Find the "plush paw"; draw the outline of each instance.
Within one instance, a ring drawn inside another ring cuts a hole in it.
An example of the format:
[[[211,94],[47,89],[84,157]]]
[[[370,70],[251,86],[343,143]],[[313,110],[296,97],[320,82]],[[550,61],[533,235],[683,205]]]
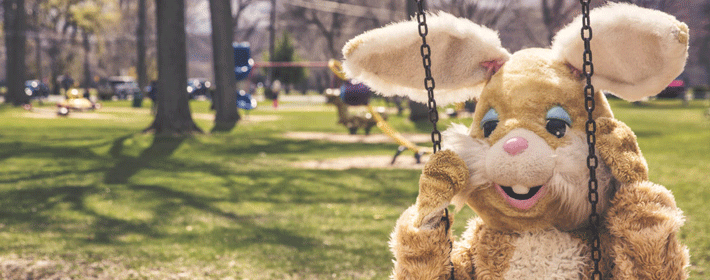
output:
[[[452,199],[469,182],[469,172],[467,167],[463,160],[452,151],[439,151],[431,157],[423,169],[419,184],[419,194],[417,198],[417,204],[418,214],[414,225],[418,227],[424,224],[429,224],[438,222],[445,207],[450,203]]]
[[[609,118],[600,118],[596,120],[597,126],[597,148],[602,161],[609,167],[614,177],[618,181],[623,184],[628,184],[636,182],[648,181],[648,169],[647,164],[638,146],[635,134],[631,130],[628,126],[617,120]]]

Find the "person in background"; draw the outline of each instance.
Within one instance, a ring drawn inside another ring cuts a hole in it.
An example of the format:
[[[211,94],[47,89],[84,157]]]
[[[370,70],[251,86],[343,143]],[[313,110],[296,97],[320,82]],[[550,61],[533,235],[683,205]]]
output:
[[[281,90],[281,82],[278,80],[274,80],[272,83],[271,87],[271,91],[273,96],[273,107],[276,108],[278,107],[278,97],[279,93]]]

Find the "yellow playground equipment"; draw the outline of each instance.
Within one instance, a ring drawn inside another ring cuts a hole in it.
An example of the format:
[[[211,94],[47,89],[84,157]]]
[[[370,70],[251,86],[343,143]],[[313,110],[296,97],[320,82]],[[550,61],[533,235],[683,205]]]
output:
[[[342,89],[341,97],[345,103],[353,105],[365,105],[376,122],[376,126],[397,143],[400,145],[391,162],[393,165],[399,155],[406,150],[410,150],[414,152],[414,156],[418,164],[421,162],[421,155],[430,154],[434,151],[432,147],[422,147],[410,141],[389,125],[380,113],[369,104],[369,93],[364,97],[353,97],[345,96],[346,91]],[[329,68],[334,74],[339,79],[347,82],[349,80],[343,71],[341,62],[332,58],[328,63]],[[361,87],[365,85],[357,85]]]
[[[73,88],[66,91],[66,100],[57,103],[57,114],[61,116],[65,116],[69,114],[72,110],[76,111],[80,111],[100,109],[101,105],[100,103],[95,103],[88,99],[83,97],[82,93],[78,88]]]

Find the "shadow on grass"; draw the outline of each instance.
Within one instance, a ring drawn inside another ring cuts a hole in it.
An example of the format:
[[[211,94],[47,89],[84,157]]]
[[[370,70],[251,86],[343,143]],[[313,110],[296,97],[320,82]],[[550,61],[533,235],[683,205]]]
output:
[[[635,134],[637,138],[651,138],[658,137],[663,135],[664,134],[659,131],[643,130],[638,130],[634,131],[634,135]]]
[[[122,220],[96,213],[85,205],[85,199],[89,196],[105,192],[95,187],[73,186],[63,186],[61,187],[24,189],[4,192],[0,201],[0,220],[6,226],[14,227],[15,226],[24,227],[28,230],[37,232],[50,231],[73,234],[80,232],[86,237],[85,241],[107,243],[114,237],[130,232],[138,232],[152,236],[158,235],[146,223]],[[93,217],[93,222],[89,225],[79,221],[68,221],[58,218],[56,214],[65,214],[70,211]]]
[[[235,122],[217,122],[210,132],[213,133],[230,133],[237,124],[238,120],[233,121]]]
[[[249,158],[258,155],[273,155],[278,154],[280,158],[287,157],[300,157],[306,155],[321,155],[326,154],[332,157],[339,157],[345,154],[366,153],[374,147],[395,151],[399,145],[392,143],[375,144],[365,143],[341,143],[325,141],[300,140],[286,139],[278,137],[269,137],[271,138],[259,137],[259,141],[253,141],[247,137],[236,139],[228,145],[210,145],[204,146],[205,152],[219,156],[226,155]]]
[[[153,141],[151,146],[144,150],[137,158],[129,157],[125,157],[115,164],[113,168],[107,171],[104,178],[104,182],[108,184],[124,184],[128,182],[128,179],[141,170],[149,166],[152,162],[156,162],[164,160],[172,155],[179,147],[186,138],[184,137],[164,137],[156,136]],[[123,147],[123,142],[132,135],[128,135],[117,138],[110,149],[109,154],[115,158],[120,158]]]
[[[175,213],[183,213],[184,208],[196,210],[202,215],[213,216],[224,218],[240,226],[239,230],[223,228],[209,235],[216,235],[214,239],[201,241],[207,243],[223,240],[225,236],[231,237],[230,241],[225,242],[229,249],[251,246],[256,243],[265,243],[282,245],[300,249],[304,249],[318,243],[315,239],[303,236],[298,233],[298,229],[288,229],[265,225],[257,220],[263,217],[252,215],[242,215],[232,212],[221,210],[213,204],[217,202],[231,201],[227,199],[219,199],[207,198],[187,192],[183,192],[161,186],[151,185],[131,185],[130,189],[137,192],[148,192],[149,196],[162,201],[159,206],[155,208],[155,216],[162,220],[172,220],[178,218]]]
[[[264,255],[263,259],[287,260],[310,270],[329,272],[332,266],[311,263],[312,259],[332,258],[333,252],[343,258],[350,256],[376,255],[383,260],[388,256],[384,242],[365,242],[361,245],[324,245],[324,240],[333,234],[342,237],[356,235],[364,239],[386,239],[389,223],[384,230],[378,228],[346,229],[328,229],[313,224],[321,221],[315,215],[341,220],[324,205],[335,204],[342,209],[389,206],[396,209],[413,203],[417,192],[417,184],[401,184],[419,176],[416,171],[349,170],[344,171],[310,170],[263,166],[245,168],[239,164],[252,165],[257,154],[264,153],[297,158],[305,154],[328,154],[337,157],[343,150],[366,151],[373,144],[351,144],[293,140],[263,137],[230,143],[189,145],[196,158],[173,157],[186,138],[157,138],[136,157],[127,156],[125,151],[132,134],[109,139],[108,156],[96,155],[86,147],[58,149],[39,155],[48,159],[60,154],[78,152],[67,160],[82,160],[85,155],[96,165],[74,169],[70,167],[57,171],[23,172],[30,188],[18,189],[8,187],[0,192],[0,221],[15,239],[22,231],[30,236],[30,245],[14,248],[33,251],[32,244],[61,244],[72,250],[87,251],[86,246],[98,245],[148,247],[162,243],[173,243],[178,247],[205,248],[219,252],[231,252],[243,250],[260,250],[253,255]],[[64,174],[79,174],[98,173],[93,181],[78,183],[70,182],[47,186],[36,180]],[[272,212],[264,213],[244,211],[240,208],[243,202],[274,205],[276,209],[310,209],[297,213]],[[132,218],[107,208],[112,205],[148,212],[147,218]],[[208,180],[174,184],[169,182],[180,182],[178,175],[203,172]],[[157,181],[130,178],[144,169],[150,169],[163,178]],[[300,254],[296,257],[290,256],[268,257],[269,254],[284,254],[280,247],[294,248]],[[184,226],[196,224],[214,228],[208,230],[187,231]],[[226,157],[233,165],[208,159],[215,156]],[[125,241],[124,236],[143,236],[145,241]],[[225,191],[225,195],[211,195],[207,187]],[[9,149],[20,150],[17,143],[6,143]],[[37,240],[38,236],[52,236],[47,240]],[[239,162],[228,157],[243,157]],[[301,214],[308,218],[298,221]],[[40,143],[30,149],[40,149]]]
[[[0,143],[0,160],[15,157],[41,157],[52,158],[56,160],[73,158],[94,159],[100,158],[88,148],[104,145],[102,143],[87,146],[78,147],[64,146],[55,146],[38,143],[14,141],[15,142],[8,142]]]
[[[102,157],[94,153],[91,148],[104,145],[106,143],[96,143],[89,145],[79,147],[61,146],[55,146],[32,142],[23,142],[16,141],[10,142],[0,143],[0,161],[12,158],[23,159],[30,159],[33,164],[35,159],[42,164],[51,166],[56,165],[61,165],[60,171],[53,167],[48,170],[43,170],[44,166],[33,166],[13,172],[22,175],[12,178],[12,177],[0,179],[0,184],[7,183],[21,183],[35,180],[50,179],[57,177],[68,175],[84,175],[96,172],[102,172],[106,171],[106,167],[99,167],[87,169],[76,169],[67,163],[78,159],[81,161],[103,161]],[[52,163],[42,162],[43,159]]]

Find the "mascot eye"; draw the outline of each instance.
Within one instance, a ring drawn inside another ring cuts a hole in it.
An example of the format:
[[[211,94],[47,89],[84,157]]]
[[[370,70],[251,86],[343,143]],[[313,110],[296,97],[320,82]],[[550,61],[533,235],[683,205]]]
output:
[[[563,121],[555,119],[549,119],[547,122],[546,128],[548,132],[552,134],[558,138],[562,138],[565,135],[567,124]]]
[[[484,137],[488,137],[493,131],[497,126],[499,118],[497,111],[494,109],[489,109],[483,117],[480,123],[482,129],[483,129],[484,133]]]
[[[563,107],[559,106],[555,106],[547,112],[547,117],[546,115],[547,122],[546,127],[547,131],[558,138],[562,138],[565,134],[567,126],[571,126],[572,121],[569,115]]]
[[[495,120],[493,121],[489,121],[483,124],[484,137],[489,137],[492,132],[494,131],[497,126],[498,122],[499,121]]]

